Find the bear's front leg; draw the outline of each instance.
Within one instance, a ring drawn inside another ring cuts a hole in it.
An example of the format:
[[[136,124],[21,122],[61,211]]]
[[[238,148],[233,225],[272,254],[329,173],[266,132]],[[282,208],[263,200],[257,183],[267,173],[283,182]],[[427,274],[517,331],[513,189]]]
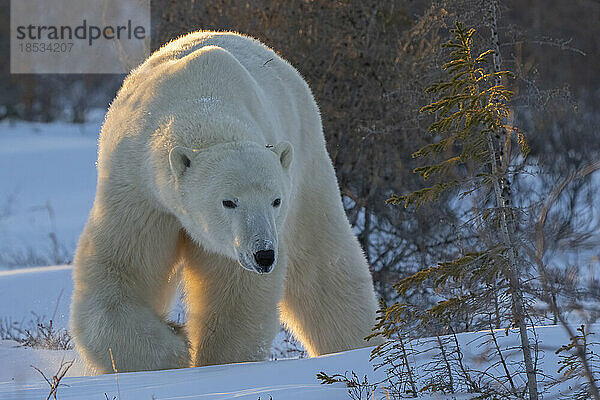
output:
[[[168,310],[172,292],[168,283],[179,257],[178,249],[179,225],[171,216],[159,213],[148,207],[128,207],[126,202],[117,203],[122,209],[99,198],[96,202],[80,240],[74,260],[74,292],[72,301],[70,326],[77,349],[92,370],[98,373],[108,373],[113,371],[113,365],[119,372],[187,367],[189,363],[189,347],[185,335],[170,326],[162,317]]]
[[[188,246],[193,248],[185,254],[184,280],[186,287],[186,301],[188,308],[188,318],[186,326],[191,346],[192,365],[199,366],[249,361],[263,361],[269,356],[272,343],[279,329],[278,305],[283,295],[285,268],[285,258],[281,251],[278,263],[269,274],[259,274],[245,270],[236,261],[212,254],[208,255],[194,243],[188,242]]]

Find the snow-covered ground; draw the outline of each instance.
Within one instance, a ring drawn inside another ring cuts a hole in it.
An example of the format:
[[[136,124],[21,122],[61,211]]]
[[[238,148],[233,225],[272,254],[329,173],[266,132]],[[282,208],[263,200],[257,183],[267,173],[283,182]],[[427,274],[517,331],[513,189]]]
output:
[[[359,377],[368,376],[371,383],[384,378],[383,370],[374,372],[369,361],[370,348],[341,353],[310,359],[292,359],[163,371],[128,373],[85,377],[87,371],[74,350],[48,350],[25,347],[14,341],[0,340],[0,399],[40,399],[48,396],[48,386],[34,366],[50,377],[58,371],[62,362],[75,360],[59,388],[59,399],[103,399],[116,397],[123,400],[154,399],[268,399],[334,399],[348,399],[347,389],[343,384],[321,385],[315,374],[322,371],[331,374],[355,371]],[[33,313],[47,322],[51,317],[57,331],[67,328],[69,303],[72,287],[70,266],[28,268],[0,272],[0,313],[5,321],[26,322],[32,320]],[[540,353],[538,368],[548,376],[540,378],[540,387],[546,391],[545,399],[552,399],[570,392],[569,383],[547,388],[558,368],[556,350],[570,341],[561,327],[539,327],[535,330],[539,339]],[[459,334],[465,367],[473,371],[486,371],[491,376],[503,377],[502,365],[490,366],[495,362],[494,349],[489,339],[489,332]],[[419,385],[426,383],[426,371],[436,354],[429,339],[412,341],[409,347],[413,353],[410,357],[414,376],[420,376]],[[500,329],[496,334],[499,345],[505,352],[508,368],[515,372],[522,357],[515,348],[518,344],[518,333],[512,330],[507,333]],[[464,398],[469,397],[444,397],[440,395],[426,395],[423,399]],[[517,386],[523,386],[523,376],[515,374],[514,381]],[[600,345],[591,345],[590,350],[600,351]],[[600,326],[593,326],[597,332]]]
[[[74,350],[48,350],[25,347],[14,341],[0,339],[0,399],[44,399],[49,391],[48,386],[34,366],[50,377],[58,371],[62,362],[75,360],[59,390],[59,399],[105,399],[105,392],[110,400],[115,396],[123,400],[146,399],[258,399],[269,399],[269,395],[276,399],[346,399],[346,388],[342,385],[322,386],[316,378],[317,372],[324,371],[334,373],[350,366],[358,373],[373,375],[369,362],[369,349],[359,350],[311,359],[282,360],[188,369],[181,370],[118,374],[118,385],[114,375],[83,377],[88,372]],[[5,326],[15,323],[24,324],[30,329],[36,328],[33,322],[39,318],[47,323],[52,318],[54,330],[60,331],[68,327],[68,315],[72,286],[70,266],[54,266],[17,269],[0,272],[0,315]],[[284,346],[280,336],[274,346]]]
[[[0,339],[14,328],[35,330],[37,320],[47,324],[51,319],[53,329],[59,333],[68,328],[69,305],[72,291],[71,268],[68,264],[51,267],[39,266],[62,264],[70,260],[92,204],[96,181],[95,167],[97,136],[101,123],[100,118],[82,125],[59,123],[45,124],[17,122],[13,124],[5,121],[0,123],[0,335]],[[58,399],[114,399],[124,400],[153,399],[290,399],[348,399],[347,390],[344,384],[321,385],[315,374],[322,371],[332,374],[354,371],[360,377],[368,375],[371,383],[383,378],[383,371],[374,372],[369,362],[370,348],[309,359],[280,359],[292,353],[286,351],[285,335],[280,334],[273,345],[273,352],[279,360],[176,370],[89,376],[74,350],[48,350],[23,346],[12,340],[0,341],[0,399],[42,399],[48,396],[48,385],[34,367],[38,368],[50,378],[57,372],[62,362],[74,360],[58,392]],[[542,378],[540,388],[545,390],[545,399],[552,399],[571,390],[567,384],[546,388],[558,370],[556,350],[569,341],[560,327],[537,328],[541,354],[538,366],[546,376]],[[470,369],[486,370],[490,377],[503,377],[501,365],[492,366],[482,355],[493,353],[486,331],[459,335],[464,354],[464,365]],[[416,352],[410,358],[414,375],[423,377],[435,355],[433,351],[425,351],[432,345],[426,340],[419,340],[409,346]],[[514,370],[521,356],[514,349],[518,342],[518,333],[511,331],[496,333],[501,347],[507,349],[509,369]],[[466,393],[451,396],[431,395],[423,397],[428,399],[467,398]],[[173,316],[182,312],[180,304],[176,303]],[[518,387],[523,383],[520,375],[514,378]],[[598,345],[592,345],[590,349],[599,352]]]
[[[97,119],[92,122],[80,125],[57,122],[50,124],[1,121],[0,126],[0,268],[39,265],[51,265],[70,261],[79,235],[84,225],[93,202],[96,182],[97,141],[101,120]]]

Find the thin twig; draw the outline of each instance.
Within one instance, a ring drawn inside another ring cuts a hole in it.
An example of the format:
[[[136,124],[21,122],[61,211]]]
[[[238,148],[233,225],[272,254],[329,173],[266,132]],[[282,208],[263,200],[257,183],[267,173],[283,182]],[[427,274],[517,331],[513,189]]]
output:
[[[40,373],[44,379],[50,387],[50,391],[46,399],[46,400],[50,400],[52,396],[56,400],[57,398],[57,390],[63,377],[64,377],[73,364],[75,360],[73,360],[66,362],[63,360],[60,365],[57,374],[52,377],[52,381],[50,381],[40,369],[32,365],[29,365]]]
[[[490,337],[491,335],[496,350],[498,354],[500,359],[500,363],[502,364],[504,370],[511,387],[511,392],[516,395],[518,393],[509,370],[508,369],[505,359],[497,341],[492,324],[491,318],[489,323],[490,329]]]
[[[119,400],[121,400],[120,388],[119,386],[118,377],[118,373],[113,356],[112,350],[113,349],[109,348],[109,352],[111,360],[113,370],[115,374],[116,383],[117,387],[118,395]]]
[[[449,379],[449,385],[450,393],[454,394],[454,385],[452,371],[450,364],[448,360],[444,345],[439,335],[436,335],[438,345],[446,368]]]

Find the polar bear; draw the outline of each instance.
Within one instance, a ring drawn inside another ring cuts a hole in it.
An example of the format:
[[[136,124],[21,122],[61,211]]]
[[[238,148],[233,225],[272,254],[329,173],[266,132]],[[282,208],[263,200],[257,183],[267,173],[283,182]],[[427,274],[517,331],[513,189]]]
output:
[[[265,359],[281,321],[313,356],[371,345],[364,340],[374,324],[377,304],[369,268],[345,214],[335,173],[326,149],[319,111],[308,85],[288,62],[254,39],[236,33],[199,31],[182,37],[163,46],[128,76],[107,113],[99,141],[97,194],[74,258],[74,292],[71,308],[71,330],[78,351],[96,373],[119,371],[153,370]],[[188,317],[184,327],[165,320],[178,276],[183,280]]]

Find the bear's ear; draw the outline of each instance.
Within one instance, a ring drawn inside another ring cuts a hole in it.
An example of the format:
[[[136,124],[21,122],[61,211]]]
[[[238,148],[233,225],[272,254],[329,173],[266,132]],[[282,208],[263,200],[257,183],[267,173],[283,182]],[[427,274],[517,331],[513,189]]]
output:
[[[282,166],[284,169],[288,169],[293,159],[293,149],[292,144],[286,141],[283,141],[274,146],[270,146],[269,148],[278,155]]]
[[[175,146],[177,147],[172,148],[169,154],[169,161],[171,169],[173,173],[177,178],[181,177],[188,167],[190,167],[192,161],[194,157],[194,152],[192,149],[180,146]]]

